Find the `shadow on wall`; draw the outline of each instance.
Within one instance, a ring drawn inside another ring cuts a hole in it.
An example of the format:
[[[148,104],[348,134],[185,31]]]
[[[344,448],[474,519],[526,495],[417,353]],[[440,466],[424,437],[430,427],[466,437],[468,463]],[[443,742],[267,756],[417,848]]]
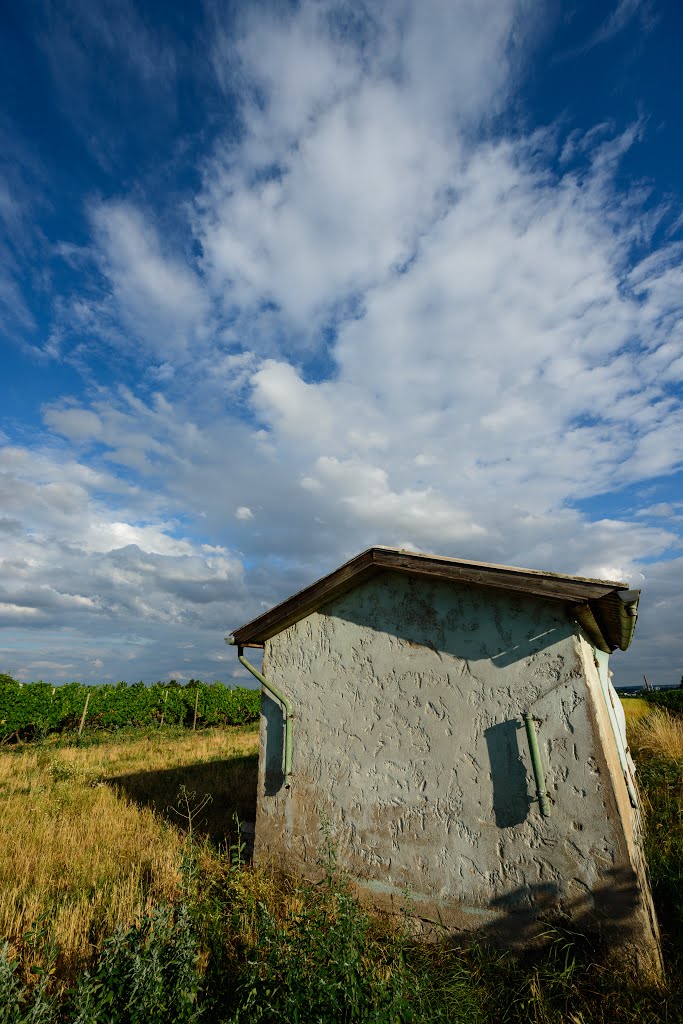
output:
[[[575,634],[577,627],[562,603],[531,595],[463,584],[455,585],[436,580],[423,580],[386,572],[325,605],[321,611],[354,624],[394,635],[415,646],[424,646],[470,662],[486,660],[501,668],[515,663],[550,647]]]
[[[266,692],[262,692],[261,710],[265,731],[265,737],[263,745],[264,757],[264,795],[269,796],[274,796],[280,791],[284,784],[284,739],[285,733],[283,713],[281,705]]]
[[[659,967],[655,925],[646,919],[641,907],[640,894],[635,876],[630,869],[614,868],[604,872],[604,881],[592,890],[574,881],[575,894],[561,897],[556,885],[550,883],[532,885],[515,890],[503,897],[491,901],[490,909],[497,917],[476,928],[471,937],[476,941],[509,948],[536,948],[566,934],[606,954],[618,948],[621,963],[629,961],[629,952],[642,969],[657,971]],[[650,929],[650,934],[643,934],[643,926]]]
[[[573,893],[561,895],[555,883],[543,883],[520,887],[482,907],[469,907],[428,899],[423,902],[418,895],[408,893],[409,916],[413,918],[421,938],[457,946],[481,945],[533,954],[559,940],[569,940],[580,948],[584,947],[597,961],[609,958],[615,953],[622,967],[626,964],[656,975],[661,970],[655,926],[647,921],[641,909],[639,890],[632,870],[614,868],[605,872],[602,883],[591,891],[575,882]],[[367,883],[357,882],[352,885],[364,903],[393,914],[405,914],[406,893],[386,904],[380,895],[368,891]]]
[[[241,822],[254,822],[256,813],[256,797],[258,762],[258,754],[183,766],[173,769],[160,770],[117,776],[105,781],[138,805],[150,808],[183,831],[188,831],[188,814],[192,819],[192,829],[197,835],[208,838],[218,845],[230,845],[236,838],[235,813]]]
[[[526,767],[522,760],[518,743],[518,733],[522,725],[515,720],[509,720],[490,727],[484,731],[490,763],[493,794],[493,807],[496,825],[500,827],[512,827],[525,821],[533,801],[529,796]]]

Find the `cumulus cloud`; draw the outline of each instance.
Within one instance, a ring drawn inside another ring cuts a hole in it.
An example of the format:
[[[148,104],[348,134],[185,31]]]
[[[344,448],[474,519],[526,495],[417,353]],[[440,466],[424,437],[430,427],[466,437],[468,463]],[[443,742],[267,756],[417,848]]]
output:
[[[617,189],[620,160],[644,137],[642,124],[563,134],[556,125],[529,132],[499,118],[507,110],[534,44],[526,2],[435,3],[354,6],[305,2],[293,9],[251,8],[228,30],[213,9],[211,62],[216,81],[240,110],[241,128],[218,135],[198,167],[198,185],[186,199],[181,237],[137,195],[90,201],[87,256],[100,270],[89,295],[63,305],[64,318],[134,361],[144,380],[139,386],[93,386],[87,398],[66,397],[42,410],[48,439],[31,451],[18,443],[4,453],[5,513],[0,614],[41,625],[63,661],[98,669],[126,664],[154,678],[168,668],[191,675],[225,662],[222,635],[371,543],[386,543],[479,559],[638,582],[644,574],[646,600],[666,609],[680,545],[679,519],[663,500],[636,492],[641,483],[678,470],[683,462],[681,327],[683,252],[673,239],[656,248],[653,231],[665,215],[650,203],[645,217],[642,191]],[[653,654],[659,619],[644,614],[639,630],[647,640],[627,665]],[[74,630],[72,656],[52,634],[61,624]],[[627,491],[626,509],[615,513],[605,497]],[[662,634],[671,659],[675,640],[668,624]]]
[[[218,36],[214,57],[217,69],[237,66],[252,89],[244,100],[245,137],[236,160],[233,146],[221,147],[206,168],[204,190],[198,201],[196,229],[205,255],[205,266],[214,286],[224,286],[226,301],[255,317],[266,311],[264,334],[268,333],[273,306],[284,319],[293,339],[311,343],[327,318],[354,312],[354,297],[411,257],[416,240],[441,215],[453,174],[463,154],[459,130],[495,113],[505,95],[514,47],[511,43],[513,28],[522,37],[524,3],[507,2],[481,5],[443,3],[376,5],[358,11],[356,32],[344,32],[337,21],[338,9],[332,4],[304,3],[296,13],[247,14],[237,43]]]
[[[120,494],[103,497],[100,490],[107,479],[74,462],[60,460],[55,452],[37,454],[15,449],[3,452],[1,480],[4,501],[15,506],[19,517],[0,536],[0,624],[14,627],[14,643],[0,649],[10,666],[21,656],[17,671],[41,670],[43,674],[59,675],[59,663],[27,658],[23,651],[38,652],[53,629],[66,630],[80,656],[68,662],[88,679],[105,665],[99,653],[114,648],[119,662],[123,645],[131,652],[140,647],[152,648],[141,659],[148,677],[163,675],[163,661],[178,642],[178,632],[188,629],[205,639],[210,650],[219,646],[226,611],[236,615],[246,601],[241,560],[224,547],[177,535],[177,523],[129,521],[121,517],[134,514]],[[18,626],[34,631],[30,638],[17,630]]]
[[[96,255],[111,286],[118,314],[135,336],[149,345],[152,353],[158,357],[182,359],[192,341],[200,337],[203,319],[207,311],[206,296],[196,276],[189,265],[170,253],[164,253],[156,231],[145,219],[142,212],[129,203],[112,201],[95,205],[91,213],[96,244]]]

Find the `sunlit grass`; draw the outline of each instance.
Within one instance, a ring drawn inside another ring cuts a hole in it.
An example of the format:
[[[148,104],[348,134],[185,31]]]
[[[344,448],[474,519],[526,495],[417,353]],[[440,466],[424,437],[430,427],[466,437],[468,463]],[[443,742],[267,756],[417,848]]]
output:
[[[621,698],[621,703],[625,713],[627,725],[633,724],[643,717],[651,713],[652,709],[652,705],[642,698],[633,697]]]
[[[0,934],[8,939],[17,954],[23,953],[22,937],[36,920],[45,914],[61,952],[61,967],[68,974],[87,960],[103,938],[120,925],[127,926],[161,900],[175,901],[179,894],[182,864],[187,852],[187,840],[181,828],[170,823],[143,802],[130,799],[109,781],[123,776],[138,779],[140,790],[146,786],[147,803],[153,806],[160,777],[168,788],[174,769],[221,762],[255,753],[258,745],[257,733],[237,728],[170,737],[161,732],[79,748],[51,745],[0,750]]]
[[[672,715],[665,711],[650,705],[648,714],[631,721],[629,731],[629,743],[632,749],[644,755],[659,756],[674,760],[683,760],[683,718]]]

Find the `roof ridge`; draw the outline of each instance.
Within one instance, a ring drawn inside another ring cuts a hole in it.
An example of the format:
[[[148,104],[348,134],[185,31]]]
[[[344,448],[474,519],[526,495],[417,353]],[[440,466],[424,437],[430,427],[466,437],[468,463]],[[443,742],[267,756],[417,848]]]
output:
[[[561,573],[549,570],[534,569],[500,563],[493,563],[445,555],[441,555],[404,548],[377,544],[365,550],[370,551],[377,550],[394,552],[398,554],[432,559],[457,564],[480,567],[541,576],[563,580],[572,580],[623,589],[629,589],[629,582],[608,580],[597,577],[588,577],[571,574]]]
[[[600,649],[609,651],[618,646],[625,650],[631,639],[640,591],[630,591],[626,583],[609,581],[435,555],[386,546],[376,545],[366,549],[334,570],[286,599],[239,628],[230,639],[231,644],[262,646],[266,640],[377,574],[386,571],[413,574],[417,576],[444,580],[455,584],[479,586],[522,593],[538,598],[562,603],[573,608],[590,605],[592,612],[588,629],[593,641]],[[617,600],[617,595],[624,590],[629,601]],[[624,625],[626,615],[630,616],[628,631]]]

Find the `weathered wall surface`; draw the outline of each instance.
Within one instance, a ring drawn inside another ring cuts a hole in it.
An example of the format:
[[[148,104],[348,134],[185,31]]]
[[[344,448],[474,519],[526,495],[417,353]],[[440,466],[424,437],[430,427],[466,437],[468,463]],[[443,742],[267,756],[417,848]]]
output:
[[[339,860],[378,903],[400,906],[409,889],[417,916],[457,929],[479,929],[495,938],[525,940],[537,915],[561,906],[582,924],[607,914],[625,941],[629,934],[647,944],[653,941],[634,871],[636,839],[622,826],[622,814],[630,821],[630,807],[606,713],[593,705],[603,697],[592,651],[562,606],[523,595],[386,573],[348,593],[267,642],[263,672],[288,694],[294,703],[292,787],[282,787],[282,720],[279,706],[264,694],[256,840],[256,860],[315,873],[322,819],[331,823]],[[522,714],[527,709],[534,715],[553,810],[549,819],[540,816]]]

